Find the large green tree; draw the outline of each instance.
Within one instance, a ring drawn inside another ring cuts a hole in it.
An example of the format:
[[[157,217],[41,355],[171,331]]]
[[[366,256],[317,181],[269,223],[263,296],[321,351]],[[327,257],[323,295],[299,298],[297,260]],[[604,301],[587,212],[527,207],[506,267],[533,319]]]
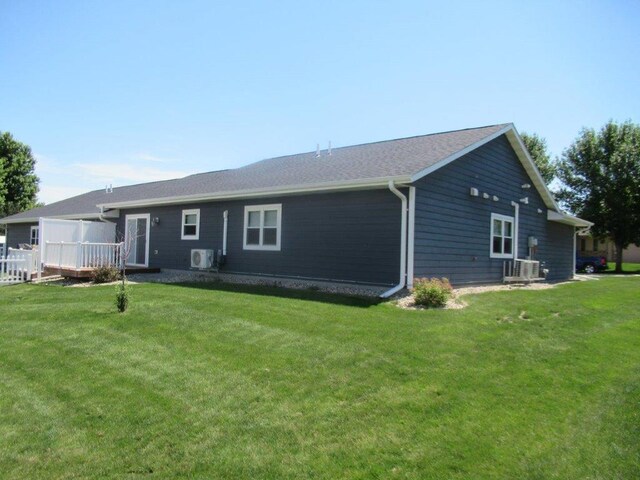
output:
[[[523,132],[521,137],[525,145],[536,165],[542,177],[547,185],[551,184],[557,173],[557,168],[548,151],[546,140],[534,133],[530,134]]]
[[[30,147],[14,139],[10,132],[0,132],[0,218],[29,209],[36,205],[39,179],[35,173],[35,167],[36,161],[31,151]]]
[[[570,147],[564,151],[559,166],[559,177],[564,185],[558,197],[572,212],[595,223],[592,229],[594,236],[602,238],[610,237],[616,245],[616,272],[622,272],[622,251],[632,243],[640,244],[640,125],[628,121],[620,125],[610,120],[601,130],[583,129],[578,137]]]

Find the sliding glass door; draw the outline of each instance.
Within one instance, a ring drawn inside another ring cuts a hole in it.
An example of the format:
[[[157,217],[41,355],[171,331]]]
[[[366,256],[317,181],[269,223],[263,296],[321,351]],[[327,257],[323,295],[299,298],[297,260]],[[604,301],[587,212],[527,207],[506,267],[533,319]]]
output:
[[[137,214],[133,215],[126,215],[125,220],[126,225],[125,232],[125,244],[126,264],[129,266],[148,267],[149,246],[150,218],[150,214]]]

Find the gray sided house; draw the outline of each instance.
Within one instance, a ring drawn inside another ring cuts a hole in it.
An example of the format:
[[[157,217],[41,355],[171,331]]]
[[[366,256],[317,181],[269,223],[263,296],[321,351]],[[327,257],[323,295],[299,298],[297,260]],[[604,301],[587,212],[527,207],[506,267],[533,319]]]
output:
[[[34,242],[39,218],[99,220],[117,223],[117,231],[133,245],[126,262],[134,266],[170,269],[191,269],[193,250],[200,249],[223,253],[222,272],[287,277],[403,287],[412,285],[414,277],[448,277],[454,285],[494,283],[503,281],[505,263],[520,258],[543,262],[549,280],[569,279],[574,271],[576,229],[591,224],[561,211],[544,183],[512,123],[352,146],[263,160],[238,169],[204,173],[173,180],[95,191],[2,219],[7,225],[7,246]]]

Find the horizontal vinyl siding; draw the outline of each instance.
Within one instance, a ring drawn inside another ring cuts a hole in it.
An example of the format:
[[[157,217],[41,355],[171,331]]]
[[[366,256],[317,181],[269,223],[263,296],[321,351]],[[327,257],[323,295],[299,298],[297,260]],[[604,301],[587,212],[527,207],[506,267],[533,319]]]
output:
[[[527,196],[529,200],[528,205],[520,203],[518,250],[518,258],[525,258],[528,254],[528,236],[538,237],[539,246],[533,259],[542,261],[549,270],[549,279],[556,280],[568,278],[572,275],[573,228],[546,220],[547,208],[534,186],[524,190],[521,185],[532,182],[505,136],[501,136],[435,172],[416,182],[415,276],[427,276],[448,277],[454,284],[485,283],[502,282],[504,259],[490,259],[491,214],[495,213],[515,217],[514,208],[510,203]],[[472,186],[479,190],[479,197],[471,197],[469,191]],[[490,199],[483,199],[482,193],[490,194]],[[492,196],[497,196],[500,201],[494,202]]]
[[[37,226],[37,223],[31,223],[27,224],[8,224],[7,227],[6,244],[8,248],[17,248],[19,244],[30,244],[31,240],[31,226]]]
[[[347,192],[223,202],[212,202],[195,204],[122,210],[118,225],[118,232],[124,232],[125,215],[137,213],[149,213],[152,218],[156,217],[161,221],[150,229],[150,267],[181,269],[190,269],[190,251],[195,248],[222,249],[223,211],[229,210],[228,229],[227,262],[222,270],[242,273],[327,279],[331,280],[390,285],[397,282],[400,250],[400,200],[388,190],[368,190],[370,191]],[[281,251],[243,250],[244,207],[248,205],[282,204]],[[181,211],[194,208],[200,208],[200,240],[181,240]]]

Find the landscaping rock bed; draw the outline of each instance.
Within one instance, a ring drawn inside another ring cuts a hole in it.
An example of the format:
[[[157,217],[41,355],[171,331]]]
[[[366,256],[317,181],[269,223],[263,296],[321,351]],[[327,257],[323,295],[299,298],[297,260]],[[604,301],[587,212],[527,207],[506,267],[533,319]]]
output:
[[[330,282],[315,281],[300,279],[293,279],[245,275],[221,273],[172,270],[164,270],[160,273],[148,274],[138,274],[127,276],[131,283],[178,283],[201,282],[221,282],[244,285],[270,286],[303,290],[313,290],[328,293],[369,297],[377,297],[389,288],[385,287],[365,286]]]

